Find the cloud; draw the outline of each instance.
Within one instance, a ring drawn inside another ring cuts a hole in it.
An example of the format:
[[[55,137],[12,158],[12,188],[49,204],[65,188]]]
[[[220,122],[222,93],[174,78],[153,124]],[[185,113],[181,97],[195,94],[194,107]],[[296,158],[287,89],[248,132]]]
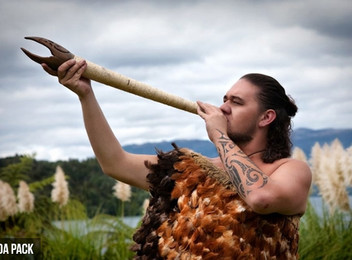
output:
[[[183,1],[83,1],[25,1],[15,0],[0,2],[1,55],[0,70],[0,133],[0,156],[36,152],[38,158],[54,159],[65,158],[85,158],[93,155],[85,133],[78,98],[59,84],[55,78],[45,74],[39,66],[31,61],[20,51],[20,46],[43,56],[49,55],[47,48],[33,42],[24,40],[23,36],[41,36],[57,42],[75,54],[119,73],[190,100],[201,100],[217,105],[221,104],[223,95],[238,78],[249,72],[260,72],[275,76],[299,105],[299,112],[294,120],[295,127],[323,128],[328,127],[351,128],[350,84],[352,80],[351,5],[348,0],[328,1],[309,0],[305,1],[284,0],[248,1]],[[203,121],[195,115],[186,113],[94,82],[93,87],[99,102],[112,128],[122,144],[178,139],[207,138]]]

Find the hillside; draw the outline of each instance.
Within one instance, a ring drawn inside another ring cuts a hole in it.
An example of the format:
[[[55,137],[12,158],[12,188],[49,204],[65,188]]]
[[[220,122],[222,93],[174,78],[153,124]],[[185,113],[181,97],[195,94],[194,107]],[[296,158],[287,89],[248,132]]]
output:
[[[292,136],[292,140],[294,147],[298,147],[302,149],[308,157],[309,157],[312,146],[317,142],[322,145],[325,143],[331,143],[335,138],[339,139],[345,148],[346,148],[352,145],[352,129],[325,129],[315,130],[304,128],[298,128],[293,131]],[[217,157],[217,152],[211,142],[206,140],[176,140],[172,142],[176,143],[178,147],[185,147],[189,148],[206,156],[211,157]],[[143,154],[154,154],[156,149],[164,151],[168,151],[172,149],[171,141],[162,141],[164,142],[150,143],[146,143],[139,145],[127,145],[123,147],[129,152]]]
[[[311,147],[317,142],[322,145],[325,143],[330,143],[337,138],[342,143],[345,148],[352,146],[352,129],[325,129],[315,130],[304,128],[299,128],[294,131],[292,135],[292,139],[294,146],[302,148],[308,157],[311,151]]]

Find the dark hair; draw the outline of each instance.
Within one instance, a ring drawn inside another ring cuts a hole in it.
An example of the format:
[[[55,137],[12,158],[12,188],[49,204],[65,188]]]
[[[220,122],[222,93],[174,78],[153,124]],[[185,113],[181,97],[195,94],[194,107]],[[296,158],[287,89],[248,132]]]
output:
[[[276,118],[269,126],[267,138],[266,151],[263,153],[262,158],[265,163],[270,163],[278,159],[289,157],[291,153],[292,143],[290,139],[291,130],[291,118],[294,117],[297,111],[297,107],[293,99],[286,94],[285,90],[278,81],[271,77],[266,75],[254,73],[244,75],[241,79],[247,80],[259,88],[258,99],[263,110],[272,109],[276,111]]]

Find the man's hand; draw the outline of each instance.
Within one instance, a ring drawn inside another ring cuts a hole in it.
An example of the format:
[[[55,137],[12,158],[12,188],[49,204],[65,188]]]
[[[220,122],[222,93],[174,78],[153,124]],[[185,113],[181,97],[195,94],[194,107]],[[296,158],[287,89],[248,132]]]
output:
[[[51,75],[58,77],[59,83],[65,86],[75,93],[81,98],[82,98],[91,92],[92,88],[91,89],[91,84],[89,79],[82,77],[82,73],[83,74],[87,66],[86,60],[78,61],[72,59],[67,61],[60,66],[57,71],[53,70],[46,64],[41,64],[44,70]]]
[[[200,117],[204,119],[206,124],[206,129],[208,133],[209,139],[213,142],[215,141],[216,137],[219,137],[219,133],[227,133],[227,119],[221,110],[221,109],[215,106],[198,101],[197,100],[198,107],[197,111]]]

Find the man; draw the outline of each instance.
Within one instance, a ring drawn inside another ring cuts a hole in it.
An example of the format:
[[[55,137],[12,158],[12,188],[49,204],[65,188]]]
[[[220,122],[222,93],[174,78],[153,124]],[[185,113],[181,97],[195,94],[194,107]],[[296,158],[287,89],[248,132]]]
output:
[[[231,87],[224,97],[224,102],[220,108],[198,101],[198,114],[205,120],[208,136],[218,150],[219,158],[211,159],[212,163],[227,173],[229,179],[239,195],[250,211],[260,215],[279,214],[286,221],[285,216],[301,216],[305,210],[311,182],[311,175],[309,167],[306,163],[289,158],[291,145],[289,135],[291,124],[291,118],[295,115],[297,108],[292,100],[288,97],[280,84],[273,78],[259,74],[247,74]],[[85,61],[69,60],[59,67],[58,72],[51,70],[46,64],[42,65],[45,71],[52,75],[58,76],[59,82],[77,94],[81,103],[85,125],[92,147],[104,173],[118,180],[140,188],[148,190],[150,186],[147,176],[150,171],[145,165],[146,161],[154,165],[158,163],[158,157],[153,155],[139,155],[126,152],[115,137],[104,116],[95,97],[89,80],[81,77],[87,65]],[[239,236],[238,241],[243,242],[244,238]],[[261,255],[270,254],[262,250]],[[289,254],[282,251],[277,254]],[[263,241],[269,240],[264,237]]]

